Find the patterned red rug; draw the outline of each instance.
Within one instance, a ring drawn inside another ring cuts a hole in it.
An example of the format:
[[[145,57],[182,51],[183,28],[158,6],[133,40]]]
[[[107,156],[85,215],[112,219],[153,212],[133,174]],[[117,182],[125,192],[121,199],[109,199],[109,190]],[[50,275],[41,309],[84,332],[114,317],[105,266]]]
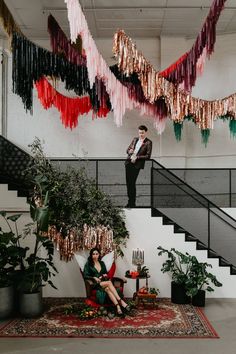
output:
[[[79,306],[83,300],[74,298],[45,298],[45,312],[40,318],[34,319],[28,319],[18,318],[10,320],[0,326],[0,337],[71,337],[80,338],[84,337],[97,338],[219,338],[215,331],[200,308],[197,308],[190,305],[179,305],[171,303],[169,299],[159,299],[156,308],[142,308],[132,310],[131,315],[127,315],[126,318],[102,316],[90,319],[81,319],[75,314],[64,310],[74,306]]]

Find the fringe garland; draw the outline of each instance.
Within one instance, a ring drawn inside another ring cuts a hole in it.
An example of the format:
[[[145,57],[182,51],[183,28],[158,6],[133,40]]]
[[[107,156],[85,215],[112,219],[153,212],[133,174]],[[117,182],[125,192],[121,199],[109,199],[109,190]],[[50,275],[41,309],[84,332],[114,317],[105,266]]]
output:
[[[152,102],[155,100],[158,95],[158,76],[164,77],[169,81],[177,85],[183,84],[183,88],[188,92],[190,92],[196,81],[197,73],[202,73],[206,55],[210,57],[214,49],[214,45],[216,40],[216,25],[226,0],[214,0],[206,20],[193,46],[190,51],[186,53],[173,64],[162,72],[157,73],[153,67],[137,49],[129,37],[125,35],[124,31],[119,30],[115,33],[114,38],[113,51],[118,58],[119,67],[126,75],[130,75],[133,71],[138,73],[146,98]]]
[[[13,59],[12,70],[13,92],[20,96],[26,110],[32,110],[33,96],[33,84],[43,76],[47,76],[59,78],[65,83],[65,88],[68,90],[73,90],[78,96],[82,96],[88,93],[94,110],[97,113],[100,109],[105,109],[105,107],[110,111],[110,105],[109,98],[105,90],[105,86],[101,83],[101,80],[96,80],[91,91],[88,79],[87,66],[79,66],[71,63],[61,56],[54,54],[45,49],[39,47],[17,33],[14,33],[12,40],[12,51]]]
[[[185,91],[190,91],[195,84],[197,75],[197,63],[199,66],[199,71],[202,72],[203,70],[203,65],[205,56],[207,55],[208,59],[213,52],[216,39],[216,25],[223,9],[225,4],[226,0],[214,0],[211,6],[209,13],[201,30],[197,37],[195,42],[190,51],[187,53],[175,63],[170,66],[170,67],[159,73],[159,75],[164,76],[168,80],[178,85],[183,83]],[[204,51],[205,48],[206,54]]]
[[[177,141],[181,141],[182,135],[183,123],[173,122],[175,137]]]
[[[95,227],[90,227],[85,223],[82,231],[75,228],[70,229],[64,238],[61,231],[57,231],[56,226],[50,226],[47,235],[51,241],[52,240],[55,243],[57,251],[59,251],[61,259],[68,261],[72,260],[74,253],[80,250],[84,250],[85,249],[89,250],[97,246],[101,251],[102,256],[110,252],[115,249],[115,244],[113,238],[113,232],[109,226],[105,226],[99,225]]]
[[[117,65],[109,67],[111,71],[120,82],[127,88],[130,99],[135,102],[136,107],[139,108],[141,116],[142,115],[154,116],[154,126],[157,130],[160,135],[165,127],[165,123],[167,116],[165,106],[165,102],[162,100],[157,100],[154,104],[150,104],[143,94],[139,79],[135,73],[132,78],[127,78],[123,75],[121,75],[118,69]],[[53,52],[55,51],[57,53],[61,51],[70,62],[76,63],[81,61],[81,55],[77,52],[78,58],[76,58],[76,53],[73,48],[71,43],[66,36],[55,19],[51,14],[48,19],[48,28],[51,39],[51,43],[53,44]],[[86,65],[86,62],[81,63]],[[84,58],[86,58],[85,55],[84,53]]]
[[[232,119],[229,120],[229,125],[230,133],[231,137],[236,138],[236,120]]]
[[[132,109],[136,107],[135,102],[131,100],[128,94],[127,88],[120,83],[112,73],[104,59],[100,54],[92,37],[89,31],[87,23],[78,0],[64,0],[67,5],[71,37],[72,42],[75,42],[78,35],[81,35],[82,40],[87,59],[88,74],[90,83],[92,86],[97,76],[102,79],[105,85],[110,98],[111,103],[114,113],[114,117],[115,121],[118,126],[122,126],[122,119],[127,109]]]
[[[210,129],[203,129],[205,130],[201,130],[202,142],[205,146],[206,148],[210,135]]]
[[[87,65],[86,60],[86,56],[79,53],[77,48],[75,48],[73,44],[69,41],[68,40],[65,34],[55,19],[52,15],[48,15],[48,31],[50,36],[50,40],[51,46],[53,53],[58,54],[62,54],[66,57],[68,61],[76,65],[81,65],[85,66]]]
[[[21,33],[22,37],[23,35],[23,34],[18,26],[15,22],[13,17],[8,8],[3,0],[0,0],[0,19],[4,28],[7,33],[9,37],[12,37],[14,31],[15,32]]]
[[[86,114],[92,109],[91,102],[89,97],[76,98],[72,98],[66,97],[55,90],[51,85],[44,76],[40,80],[35,83],[38,93],[38,97],[42,104],[45,109],[49,109],[52,105],[57,108],[61,115],[61,120],[63,124],[66,128],[69,127],[72,129],[78,125],[78,116],[82,115],[86,113]]]
[[[183,91],[178,90],[172,83],[163,78],[158,75],[146,60],[138,60],[142,56],[138,51],[130,38],[125,35],[123,31],[120,31],[116,33],[120,40],[115,41],[120,46],[115,48],[116,53],[119,53],[119,60],[118,67],[124,74],[130,76],[135,72],[137,73],[141,83],[144,95],[150,102],[155,102],[159,98],[164,98],[167,107],[167,111],[171,117],[172,120],[179,123],[183,122],[185,116],[192,116],[196,125],[203,130],[213,128],[213,120],[222,115],[228,115],[234,119],[236,118],[236,94],[233,94],[221,100],[217,100],[209,101],[195,98]],[[146,70],[149,64],[149,71]]]
[[[87,66],[86,57],[85,53],[81,54],[78,50],[76,46],[69,41],[54,17],[50,14],[48,17],[48,30],[50,37],[51,46],[54,54],[62,54],[68,61],[77,66]],[[101,107],[100,106],[104,107],[106,103],[111,111],[111,106],[110,102],[109,97],[106,91],[105,86],[102,80],[96,77],[95,82],[93,85],[93,90],[96,94],[98,98],[99,105],[96,105],[97,110],[99,111]],[[80,36],[76,39],[80,38],[80,42],[83,43]]]

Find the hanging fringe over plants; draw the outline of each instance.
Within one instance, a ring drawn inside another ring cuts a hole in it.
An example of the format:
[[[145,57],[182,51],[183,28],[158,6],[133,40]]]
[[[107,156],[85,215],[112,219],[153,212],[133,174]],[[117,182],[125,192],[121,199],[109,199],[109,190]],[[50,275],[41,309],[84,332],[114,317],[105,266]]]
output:
[[[22,36],[23,34],[18,26],[14,20],[14,19],[8,8],[3,0],[0,0],[0,19],[4,28],[7,33],[9,37],[12,37],[14,31],[15,32],[21,33]]]
[[[177,141],[181,141],[182,134],[183,124],[184,123],[174,122],[173,123],[174,127],[174,131],[175,135]]]
[[[93,108],[95,112],[99,111],[101,107],[105,107],[110,110],[109,98],[106,92],[105,87],[100,80],[96,80],[91,91],[88,79],[88,74],[86,66],[80,66],[70,63],[62,56],[56,55],[43,48],[39,47],[17,33],[14,32],[12,42],[12,51],[13,59],[12,70],[13,92],[20,96],[26,110],[32,110],[33,90],[33,84],[43,76],[48,76],[61,79],[65,84],[65,88],[68,90],[73,90],[78,96],[89,95]]]
[[[101,252],[102,256],[110,252],[116,248],[113,238],[113,232],[108,225],[108,227],[101,225],[94,227],[90,227],[85,223],[82,231],[75,228],[69,229],[64,237],[61,231],[56,230],[56,226],[50,226],[47,235],[51,241],[55,243],[57,251],[59,252],[61,260],[70,261],[73,257],[76,252],[82,250],[90,250],[95,247],[98,247]]]
[[[210,135],[210,129],[203,129],[205,130],[201,130],[202,142],[205,146],[206,148]]]
[[[230,133],[231,137],[236,138],[236,120],[231,118],[229,121],[229,125]]]

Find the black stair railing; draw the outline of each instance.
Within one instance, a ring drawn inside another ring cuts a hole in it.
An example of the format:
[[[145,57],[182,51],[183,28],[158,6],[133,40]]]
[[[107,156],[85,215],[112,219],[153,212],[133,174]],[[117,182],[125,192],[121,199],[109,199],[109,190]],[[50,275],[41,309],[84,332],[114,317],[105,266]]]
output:
[[[218,206],[223,208],[230,207],[236,207],[236,168],[210,168],[212,169],[205,168],[172,168],[168,170],[173,173],[186,183],[203,195],[212,202]]]
[[[152,207],[157,209],[166,216],[192,235],[203,244],[207,247],[209,255],[221,258],[224,262],[232,267],[236,267],[236,220],[223,211],[217,206],[197,191],[185,183],[181,179],[165,168],[156,165],[152,169],[152,202],[151,200]]]
[[[209,200],[219,207],[236,207],[236,169],[189,169],[167,169],[183,181],[202,194]],[[70,159],[54,158],[50,160],[58,165],[63,169],[68,165],[72,166],[76,168],[84,167],[89,177],[93,178],[98,187],[110,194],[113,201],[116,205],[122,207],[127,204],[127,197],[125,177],[124,159]],[[23,186],[24,182],[23,172],[27,165],[30,158],[28,153],[18,147],[0,135],[0,181],[8,183],[10,181],[12,185],[19,185]],[[151,207],[151,191],[150,187],[151,175],[151,167],[155,167],[165,170],[165,167],[153,160],[146,161],[145,169],[140,172],[137,182],[137,205],[141,207]]]

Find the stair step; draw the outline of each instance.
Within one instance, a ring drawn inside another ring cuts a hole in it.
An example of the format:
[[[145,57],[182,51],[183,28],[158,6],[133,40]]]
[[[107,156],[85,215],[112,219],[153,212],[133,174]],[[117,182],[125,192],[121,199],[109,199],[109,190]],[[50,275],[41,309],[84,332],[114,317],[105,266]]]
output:
[[[154,217],[158,216],[159,218],[161,216],[162,218],[163,215],[160,211],[155,208],[152,208],[151,211],[151,216]]]
[[[175,225],[175,222],[170,219],[167,217],[163,217],[163,225]]]
[[[236,267],[231,265],[231,267],[230,271],[231,269],[230,274],[232,275],[236,275]]]
[[[222,266],[231,266],[231,264],[226,260],[222,257],[220,257],[219,260],[219,265]]]
[[[179,226],[175,224],[174,228],[174,232],[177,233],[185,233],[186,231],[186,230]]]
[[[197,242],[197,238],[194,236],[190,234],[186,233],[186,238],[185,236],[186,241],[193,241]]]
[[[200,241],[198,241],[197,244],[197,250],[207,250],[208,248],[205,244]]]
[[[209,251],[208,249],[208,257],[211,258],[220,258],[219,254],[214,251],[210,249]]]
[[[162,221],[163,225],[173,225],[174,227],[174,233],[180,233],[185,234],[185,241],[188,242],[196,242],[196,249],[199,250],[203,250],[208,251],[208,255],[206,255],[210,258],[218,258],[219,260],[219,266],[226,267],[230,267],[230,274],[232,275],[236,275],[236,266],[234,266],[222,257],[216,252],[211,249],[209,250],[207,245],[205,244],[176,223],[164,214],[157,209],[152,207],[151,211],[151,215],[155,217],[162,217]]]

